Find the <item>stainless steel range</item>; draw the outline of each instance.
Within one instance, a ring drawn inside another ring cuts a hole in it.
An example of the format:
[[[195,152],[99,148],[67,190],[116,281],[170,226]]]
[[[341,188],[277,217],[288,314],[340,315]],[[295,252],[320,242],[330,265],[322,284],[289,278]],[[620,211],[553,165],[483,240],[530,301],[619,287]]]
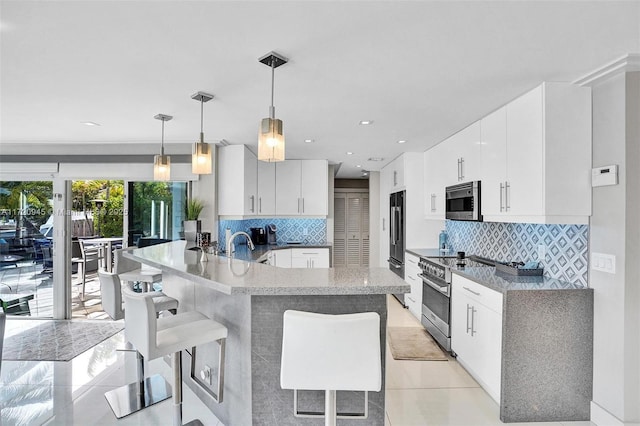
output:
[[[422,306],[422,315],[421,322],[437,342],[449,352],[451,348],[450,320],[451,308],[451,270],[468,267],[493,266],[489,261],[473,256],[465,259],[463,254],[461,257],[421,257],[419,263],[422,272],[421,276],[423,283]]]

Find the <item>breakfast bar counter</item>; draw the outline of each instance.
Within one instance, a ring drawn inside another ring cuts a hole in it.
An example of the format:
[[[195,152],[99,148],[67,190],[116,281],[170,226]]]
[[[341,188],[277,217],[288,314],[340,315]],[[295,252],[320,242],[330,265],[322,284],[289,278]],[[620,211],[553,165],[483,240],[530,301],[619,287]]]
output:
[[[125,251],[125,256],[161,270],[163,274],[163,292],[179,300],[179,312],[196,310],[226,326],[229,332],[226,344],[225,379],[223,402],[218,405],[185,374],[185,382],[225,425],[316,425],[322,423],[322,419],[293,417],[293,391],[280,389],[280,363],[282,336],[283,312],[289,309],[329,314],[343,314],[359,312],[378,312],[381,320],[380,329],[383,385],[381,392],[369,392],[367,425],[384,426],[384,377],[387,310],[386,294],[410,292],[410,286],[386,268],[347,268],[285,269],[243,260],[210,255],[203,262],[201,252],[186,249],[184,240]],[[364,407],[364,392],[338,392],[338,412],[362,412]],[[324,392],[303,391],[298,394],[298,411],[322,412],[324,408]],[[198,348],[195,373],[218,364],[216,343]],[[341,425],[363,425],[363,420],[340,420]],[[183,369],[189,371],[190,358],[186,355],[183,359]],[[216,383],[218,372],[213,369],[211,383]]]

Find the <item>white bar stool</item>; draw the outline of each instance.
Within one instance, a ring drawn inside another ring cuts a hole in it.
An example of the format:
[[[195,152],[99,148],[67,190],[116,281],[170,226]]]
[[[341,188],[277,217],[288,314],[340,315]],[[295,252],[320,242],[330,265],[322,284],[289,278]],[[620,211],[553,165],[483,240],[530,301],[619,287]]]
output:
[[[149,286],[153,287],[153,283],[158,282],[162,280],[162,271],[158,269],[146,266],[134,260],[123,257],[123,249],[119,249],[114,251],[115,256],[114,265],[114,272],[120,277],[121,281],[130,282],[140,282],[143,286],[142,291],[145,292],[149,290]]]
[[[330,315],[288,310],[284,314],[282,354],[281,363],[281,388],[294,390],[294,416],[299,417],[325,417],[325,426],[336,426],[337,418],[362,419],[368,418],[368,391],[380,391],[382,383],[380,333],[380,317],[378,313],[372,312],[338,315]],[[362,414],[341,415],[336,412],[336,390],[353,391],[365,391],[365,408]],[[297,390],[325,390],[325,413],[299,413],[297,405]]]
[[[161,374],[157,374],[145,379],[144,366],[144,359],[140,352],[134,349],[125,349],[125,351],[136,352],[136,366],[137,378],[136,382],[128,384],[105,393],[105,397],[116,417],[121,418],[167,399],[171,396],[171,387]],[[103,310],[115,321],[125,317],[125,309],[122,302],[122,284],[117,274],[99,270],[98,274],[100,282],[102,303]],[[177,299],[167,296],[160,292],[150,293],[154,307],[155,314],[157,317],[161,311],[168,311],[176,315],[179,303]],[[132,288],[129,282],[128,287]]]
[[[129,340],[142,355],[149,360],[172,354],[174,415],[173,420],[174,426],[182,426],[182,369],[181,362],[183,349],[191,348],[192,352],[190,373],[191,379],[213,398],[217,403],[222,402],[224,381],[224,366],[225,344],[228,331],[226,327],[198,312],[193,311],[156,319],[152,293],[136,293],[124,286],[123,294],[127,308],[125,312],[125,326],[128,330]],[[194,374],[196,353],[196,346],[217,341],[219,345],[219,353],[217,393],[215,393],[202,383]],[[192,425],[202,424],[198,419],[187,424]]]

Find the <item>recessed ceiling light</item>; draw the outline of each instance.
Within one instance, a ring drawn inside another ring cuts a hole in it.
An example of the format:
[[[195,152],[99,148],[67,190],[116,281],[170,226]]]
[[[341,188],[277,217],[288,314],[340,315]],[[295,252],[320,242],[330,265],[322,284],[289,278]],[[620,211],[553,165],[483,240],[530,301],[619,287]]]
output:
[[[313,143],[314,141],[314,139],[305,139],[304,142],[307,143]]]
[[[371,120],[363,120],[358,123],[361,125],[370,125],[374,122]]]
[[[345,153],[348,155],[353,155],[353,152],[349,152],[351,151]]]
[[[90,121],[85,121],[87,122],[82,122],[80,123],[88,126],[100,126],[100,124]]]
[[[384,160],[384,158],[378,157],[372,157],[368,158],[368,162],[369,161],[379,162]]]
[[[356,165],[357,168],[361,168],[363,166],[359,165]]]
[[[398,144],[402,144],[406,143],[406,140],[398,140],[397,142]]]

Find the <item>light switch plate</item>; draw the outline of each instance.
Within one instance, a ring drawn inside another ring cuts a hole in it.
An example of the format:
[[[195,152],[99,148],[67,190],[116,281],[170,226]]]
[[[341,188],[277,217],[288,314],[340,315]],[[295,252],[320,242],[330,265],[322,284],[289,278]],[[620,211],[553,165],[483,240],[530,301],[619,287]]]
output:
[[[606,186],[611,185],[618,185],[618,165],[611,165],[609,166],[605,166],[592,169],[592,187]]]
[[[610,254],[597,253],[593,252],[591,256],[591,266],[592,270],[615,274],[616,266],[616,260],[615,256]]]

